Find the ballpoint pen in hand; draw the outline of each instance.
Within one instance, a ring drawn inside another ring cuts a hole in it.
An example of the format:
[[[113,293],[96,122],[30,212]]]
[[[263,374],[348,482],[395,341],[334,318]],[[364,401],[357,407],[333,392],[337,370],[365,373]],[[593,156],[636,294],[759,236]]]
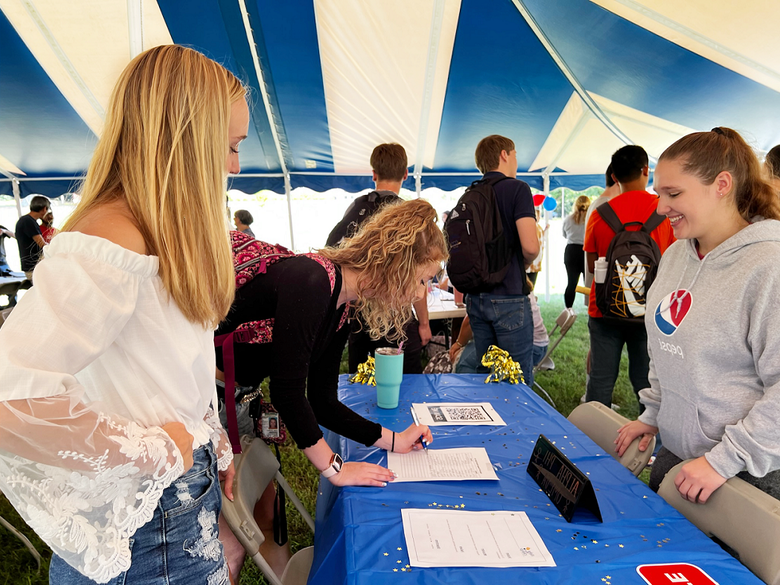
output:
[[[411,410],[412,417],[415,424],[415,425],[419,427],[419,422],[415,411],[413,405],[410,410]],[[427,455],[428,444],[426,440],[425,440],[421,435],[420,440]]]

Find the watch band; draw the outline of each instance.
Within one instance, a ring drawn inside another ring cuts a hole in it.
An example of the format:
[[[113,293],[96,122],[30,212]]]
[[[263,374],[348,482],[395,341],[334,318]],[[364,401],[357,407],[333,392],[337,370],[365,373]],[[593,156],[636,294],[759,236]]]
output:
[[[334,453],[331,458],[329,466],[321,472],[322,476],[326,478],[330,478],[339,473],[343,464],[341,457],[337,454]]]

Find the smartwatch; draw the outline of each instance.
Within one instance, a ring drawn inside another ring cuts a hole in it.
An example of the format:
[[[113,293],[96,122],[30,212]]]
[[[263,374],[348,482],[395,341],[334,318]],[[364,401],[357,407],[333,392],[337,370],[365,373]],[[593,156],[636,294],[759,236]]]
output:
[[[329,465],[326,469],[321,472],[322,476],[326,478],[330,478],[339,473],[341,469],[343,464],[343,460],[338,454],[334,453],[331,458]]]

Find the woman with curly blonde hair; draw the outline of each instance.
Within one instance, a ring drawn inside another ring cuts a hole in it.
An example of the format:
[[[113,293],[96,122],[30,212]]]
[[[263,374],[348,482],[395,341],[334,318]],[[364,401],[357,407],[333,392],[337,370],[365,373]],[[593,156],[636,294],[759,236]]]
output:
[[[336,457],[322,436],[320,425],[365,445],[403,453],[419,447],[419,439],[433,440],[429,428],[412,425],[404,431],[396,432],[369,421],[342,404],[337,397],[339,367],[349,330],[345,320],[349,303],[361,312],[364,325],[375,339],[402,330],[410,315],[412,302],[425,295],[425,282],[436,274],[447,256],[446,241],[436,222],[436,212],[427,201],[414,200],[388,205],[364,223],[359,232],[336,248],[326,248],[313,255],[295,256],[268,266],[265,274],[261,274],[237,290],[233,307],[216,334],[231,332],[242,323],[273,320],[272,340],[264,343],[240,343],[235,346],[235,379],[238,384],[255,387],[269,377],[271,399],[294,439],[312,463],[335,485],[383,486],[394,479],[393,472],[381,466],[362,462],[348,462],[339,467]],[[217,349],[217,367],[223,369],[222,354]]]
[[[0,490],[53,551],[49,582],[63,585],[97,583],[228,583],[228,569],[217,534],[221,500],[218,471],[225,472],[227,494],[231,493],[232,454],[215,411],[213,328],[223,319],[232,303],[234,284],[230,244],[224,228],[224,202],[227,174],[239,172],[238,145],[246,137],[249,118],[244,87],[230,71],[194,50],[171,45],[152,48],[133,59],[118,79],[107,110],[105,124],[81,190],[81,202],[35,268],[35,286],[20,302],[0,332]]]
[[[320,471],[329,469],[333,454],[322,437],[319,425],[366,445],[402,452],[411,450],[422,434],[430,440],[430,433],[426,427],[410,427],[399,434],[368,421],[341,404],[336,397],[339,367],[349,328],[345,326],[347,305],[351,303],[362,315],[364,324],[375,339],[402,330],[410,316],[412,302],[425,294],[425,282],[436,274],[447,255],[445,239],[436,224],[436,212],[427,201],[414,200],[389,205],[366,222],[358,233],[337,248],[324,248],[314,255],[295,256],[268,266],[267,271],[237,290],[233,307],[217,333],[228,333],[243,323],[274,319],[271,343],[242,343],[235,346],[235,380],[243,386],[257,386],[266,377],[270,378],[271,399],[298,445]],[[347,463],[329,480],[336,485],[360,485],[381,486],[394,477],[387,469],[367,463]],[[217,365],[222,370],[222,355],[217,349]]]

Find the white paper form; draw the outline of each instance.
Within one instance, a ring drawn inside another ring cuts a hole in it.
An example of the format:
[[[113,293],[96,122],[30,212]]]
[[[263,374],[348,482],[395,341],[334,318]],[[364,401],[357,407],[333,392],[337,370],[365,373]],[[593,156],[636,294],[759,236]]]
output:
[[[402,509],[403,528],[411,565],[415,567],[552,567],[556,565],[540,536],[524,512],[500,511],[474,512],[447,510]]]
[[[486,426],[505,426],[506,424],[490,403],[480,403],[469,402],[465,403],[413,403],[413,407],[418,416],[420,424],[431,426],[459,425]]]
[[[438,481],[443,480],[498,480],[485,448],[471,448],[433,449],[414,451],[403,454],[388,452],[388,468],[394,471],[397,476],[394,482]]]

